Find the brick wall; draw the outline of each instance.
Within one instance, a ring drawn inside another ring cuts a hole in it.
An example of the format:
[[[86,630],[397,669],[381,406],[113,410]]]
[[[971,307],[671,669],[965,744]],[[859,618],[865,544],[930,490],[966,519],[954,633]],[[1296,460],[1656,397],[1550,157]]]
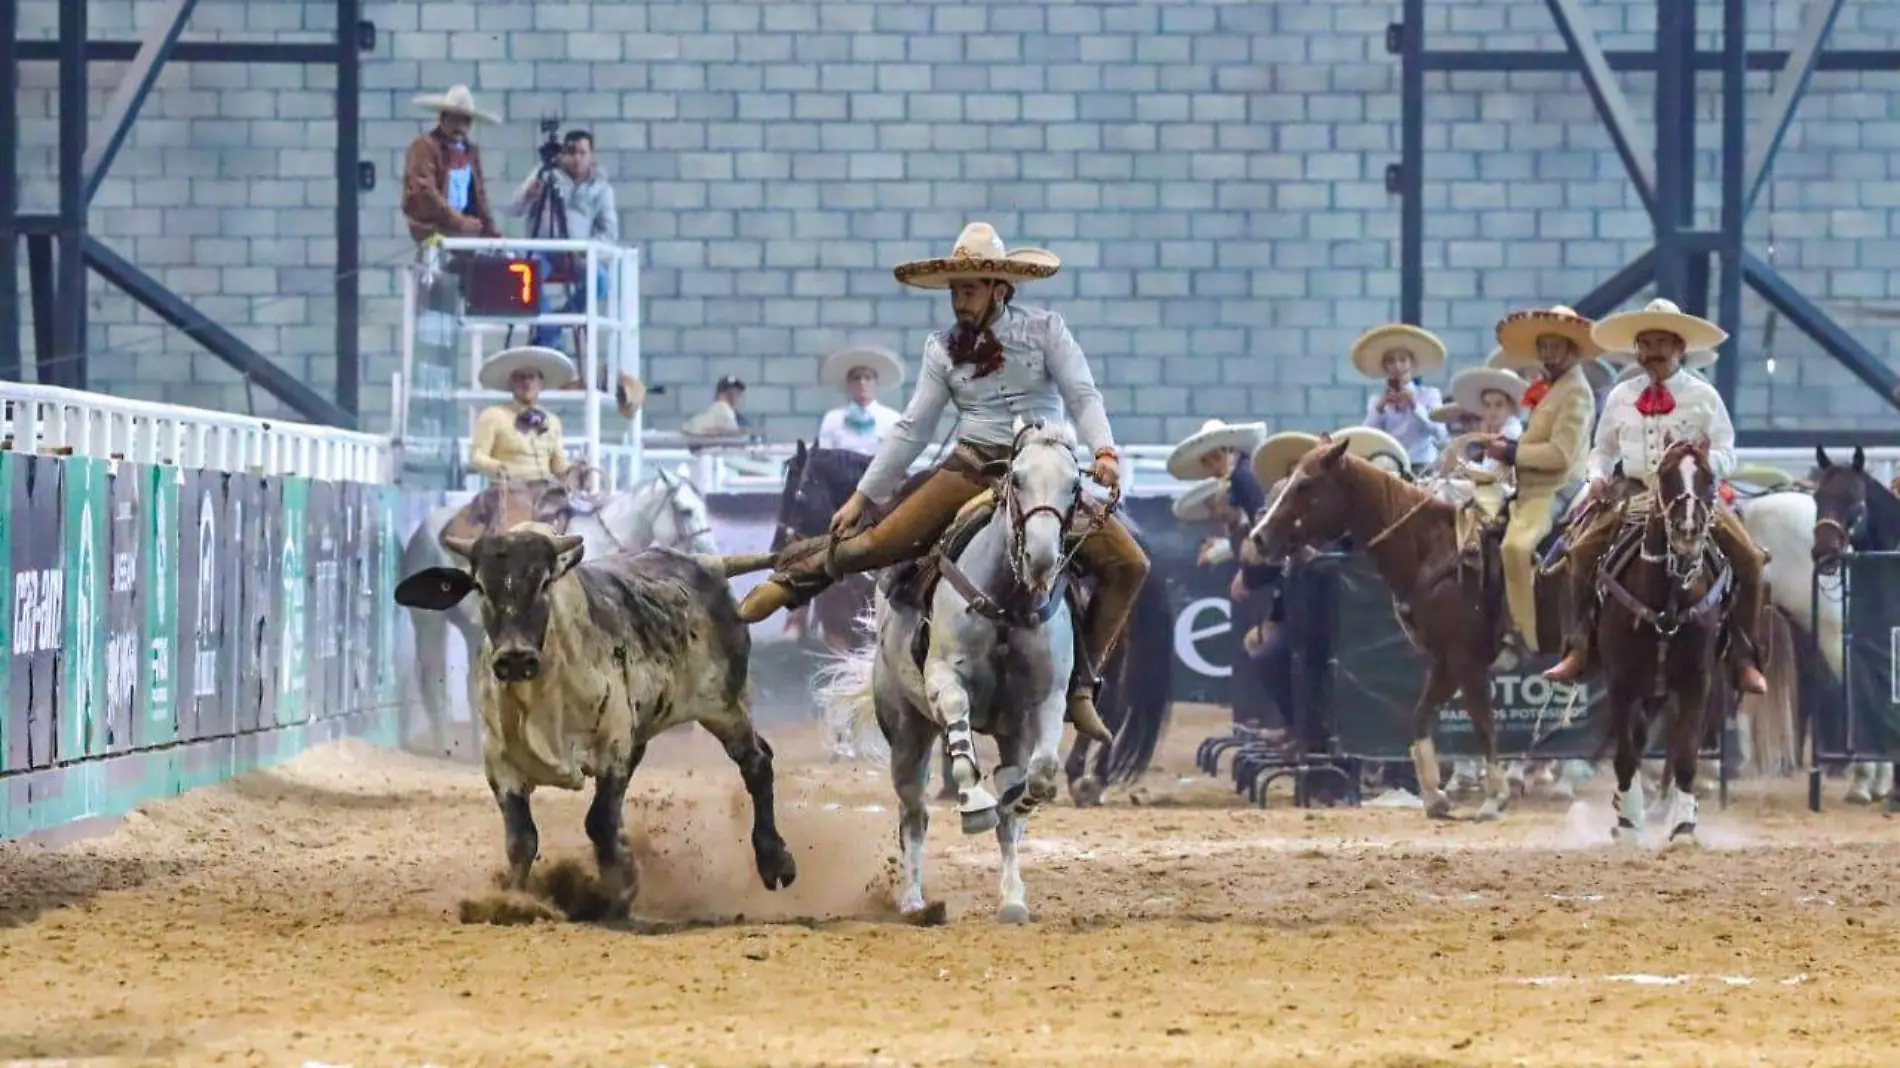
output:
[[[479,132],[495,188],[512,187],[534,165],[535,120],[547,113],[593,129],[619,194],[625,234],[644,246],[647,378],[675,389],[650,405],[651,425],[670,426],[726,371],[753,382],[747,404],[778,434],[810,433],[831,398],[809,387],[818,354],[849,339],[881,341],[913,358],[942,301],[896,287],[890,264],[944,248],[967,218],[988,218],[1013,242],[1046,245],[1065,257],[1064,273],[1024,295],[1065,312],[1093,359],[1123,440],[1171,440],[1210,416],[1265,416],[1281,426],[1332,427],[1362,412],[1365,387],[1344,370],[1342,352],[1359,329],[1396,315],[1398,211],[1381,180],[1397,153],[1398,66],[1382,45],[1396,2],[1017,1],[640,3],[503,0],[460,5],[367,2],[382,35],[364,70],[364,150],[381,177],[364,206],[366,409],[381,427],[397,342],[394,264],[407,253],[395,208],[401,149],[430,121],[408,99],[464,81],[508,122]],[[221,321],[325,390],[332,379],[332,71],[174,65],[167,72],[93,209],[94,231]],[[1491,323],[1513,306],[1575,299],[1648,243],[1645,220],[1576,76],[1459,74],[1430,76],[1426,324],[1444,333],[1458,366],[1484,357]],[[1900,298],[1900,74],[1818,76],[1750,231],[1805,291],[1823,299]],[[226,368],[95,279],[91,339],[99,387],[130,395],[272,412]],[[1894,414],[1784,323],[1775,326],[1775,374],[1763,368],[1767,313],[1749,300],[1742,424],[1895,426]],[[1431,1],[1427,13],[1434,48],[1560,48],[1539,0]],[[297,39],[326,35],[334,9],[298,0],[202,0],[188,37]],[[28,211],[53,204],[53,65],[22,68],[23,173]],[[1900,3],[1850,0],[1835,31],[1835,48],[1900,48]],[[1645,48],[1654,40],[1651,0],[1593,0],[1585,8],[1606,48]],[[1717,82],[1702,81],[1699,197],[1708,226],[1719,202]],[[157,0],[92,0],[93,36],[128,37],[165,7]],[[1792,43],[1799,3],[1756,3],[1751,46]],[[1900,357],[1900,330],[1849,319],[1850,328],[1890,361]],[[51,36],[55,4],[23,0],[24,33]],[[1622,81],[1649,139],[1649,78]],[[100,63],[92,71],[96,119],[120,68]],[[1720,7],[1703,5],[1703,38],[1714,48]],[[1753,75],[1751,105],[1764,111],[1772,84]]]

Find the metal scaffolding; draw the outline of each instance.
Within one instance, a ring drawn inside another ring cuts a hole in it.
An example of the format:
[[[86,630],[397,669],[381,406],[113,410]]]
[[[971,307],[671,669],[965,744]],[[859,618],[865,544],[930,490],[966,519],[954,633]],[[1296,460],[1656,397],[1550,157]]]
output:
[[[141,41],[89,41],[86,2],[60,3],[56,40],[18,40],[18,0],[0,0],[0,83],[9,89],[0,99],[0,243],[0,277],[17,278],[18,244],[25,238],[39,382],[79,389],[88,388],[86,290],[88,268],[310,420],[343,427],[356,425],[361,370],[359,333],[360,199],[360,56],[374,47],[375,26],[361,18],[361,0],[336,0],[335,39],[316,42],[180,41],[198,0],[173,0]],[[336,374],[332,401],[200,312],[87,230],[87,211],[167,62],[334,65],[336,72]],[[20,62],[57,62],[58,210],[54,215],[19,215],[17,182],[18,134],[16,87]],[[16,287],[11,280],[0,294],[0,379],[21,380],[24,368]],[[97,130],[88,132],[87,63],[128,62]]]
[[[1605,315],[1654,282],[1659,293],[1699,317],[1709,315],[1712,260],[1721,264],[1716,320],[1729,334],[1715,369],[1716,386],[1732,409],[1739,383],[1742,288],[1744,284],[1895,407],[1900,409],[1900,377],[1744,244],[1743,230],[1815,71],[1900,72],[1900,51],[1823,51],[1823,47],[1846,0],[1809,0],[1795,47],[1787,51],[1747,51],[1745,0],[1724,0],[1721,51],[1696,51],[1696,0],[1657,0],[1656,48],[1651,52],[1604,52],[1580,17],[1581,0],[1546,0],[1566,51],[1429,51],[1425,41],[1424,0],[1403,0],[1402,21],[1387,28],[1387,51],[1401,57],[1401,162],[1388,172],[1388,185],[1401,197],[1401,319],[1418,325],[1423,311],[1425,72],[1577,72],[1653,224],[1654,245],[1572,305],[1588,317]],[[1719,71],[1722,76],[1721,210],[1716,230],[1695,229],[1695,83],[1696,71]],[[1611,72],[1648,71],[1656,74],[1654,153],[1640,151],[1633,112]],[[1892,434],[1738,429],[1740,444],[1761,447],[1886,443]],[[1745,78],[1748,71],[1779,71],[1784,77],[1752,137],[1747,128]]]

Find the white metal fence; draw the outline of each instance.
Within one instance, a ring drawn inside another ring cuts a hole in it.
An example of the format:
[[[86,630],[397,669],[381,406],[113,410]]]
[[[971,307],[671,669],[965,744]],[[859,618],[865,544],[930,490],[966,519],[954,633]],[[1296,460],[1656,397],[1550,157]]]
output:
[[[127,399],[37,384],[0,381],[0,431],[8,448],[21,453],[61,453],[191,468],[381,484],[391,481],[391,442],[384,436],[283,420],[268,420],[217,411]]]

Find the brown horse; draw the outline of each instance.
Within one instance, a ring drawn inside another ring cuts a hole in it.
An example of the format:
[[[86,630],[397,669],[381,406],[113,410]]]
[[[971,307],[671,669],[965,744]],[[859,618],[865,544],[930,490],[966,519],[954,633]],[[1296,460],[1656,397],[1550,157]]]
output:
[[[1315,447],[1298,463],[1280,494],[1250,536],[1262,559],[1281,559],[1297,548],[1319,546],[1344,536],[1370,556],[1393,595],[1396,613],[1408,637],[1428,658],[1426,677],[1414,708],[1412,755],[1428,817],[1448,818],[1453,805],[1439,782],[1439,764],[1432,732],[1441,708],[1457,693],[1485,755],[1485,798],[1476,818],[1497,819],[1510,801],[1510,790],[1496,748],[1490,676],[1508,625],[1492,551],[1485,552],[1481,566],[1471,566],[1459,547],[1454,506],[1347,452],[1348,440]]]
[[[1669,813],[1669,842],[1695,845],[1696,816],[1695,777],[1708,714],[1711,683],[1720,669],[1718,661],[1732,574],[1710,538],[1716,500],[1716,479],[1710,467],[1705,442],[1677,441],[1665,450],[1654,493],[1630,498],[1625,526],[1599,564],[1598,584],[1603,604],[1596,623],[1595,647],[1604,673],[1617,784],[1615,837],[1639,843],[1645,811],[1638,769],[1655,719],[1667,715],[1667,769],[1675,787]]]

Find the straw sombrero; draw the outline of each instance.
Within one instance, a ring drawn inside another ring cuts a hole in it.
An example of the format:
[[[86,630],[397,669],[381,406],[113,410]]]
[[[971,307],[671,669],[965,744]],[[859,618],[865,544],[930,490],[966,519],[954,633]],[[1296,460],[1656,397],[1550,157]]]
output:
[[[464,85],[454,85],[444,94],[425,94],[412,98],[412,105],[433,113],[451,113],[465,116],[475,120],[499,124],[503,120],[494,113],[477,108],[470,90]]]
[[[1303,456],[1321,442],[1317,435],[1296,431],[1285,431],[1271,435],[1253,451],[1250,466],[1256,479],[1263,488],[1269,488],[1275,483],[1288,476]]]
[[[1368,377],[1378,379],[1386,377],[1381,362],[1386,352],[1396,348],[1404,348],[1414,355],[1416,372],[1424,372],[1443,366],[1447,353],[1444,343],[1434,334],[1420,327],[1399,323],[1392,323],[1373,328],[1360,336],[1351,347],[1350,358],[1355,368]]]
[[[1463,369],[1451,378],[1450,389],[1453,403],[1462,410],[1474,414],[1482,413],[1482,397],[1485,392],[1496,391],[1506,394],[1515,406],[1520,406],[1529,383],[1514,372],[1484,367]]]
[[[1172,511],[1176,519],[1186,522],[1204,522],[1213,520],[1215,502],[1224,488],[1223,480],[1216,478],[1205,478],[1195,483],[1172,502]]]
[[[529,345],[503,350],[488,358],[481,366],[477,379],[484,389],[508,391],[510,377],[518,370],[531,370],[539,372],[548,386],[558,388],[574,380],[577,374],[575,366],[570,358],[560,351],[546,347]]]
[[[1020,284],[1052,277],[1060,269],[1060,259],[1048,250],[1031,247],[1007,249],[993,227],[989,223],[973,222],[964,227],[948,256],[912,261],[898,265],[893,272],[899,283],[919,288],[942,289],[958,279],[985,279]]]
[[[1513,363],[1506,357],[1504,349],[1500,346],[1493,349],[1484,362],[1483,366],[1487,368],[1509,371],[1518,375],[1530,382],[1535,365],[1522,362]]]
[[[877,374],[877,390],[880,392],[902,386],[906,376],[903,364],[891,350],[876,345],[866,345],[846,348],[827,355],[821,363],[818,377],[821,384],[833,389],[842,389],[851,370],[862,366],[873,371]]]
[[[1603,350],[1614,353],[1634,353],[1638,335],[1651,331],[1665,331],[1681,337],[1690,355],[1706,355],[1706,363],[1714,363],[1716,348],[1726,340],[1728,334],[1714,323],[1682,312],[1674,302],[1658,297],[1640,311],[1615,314],[1597,322],[1592,331],[1592,337]],[[1685,356],[1685,364],[1697,367],[1689,359]]]
[[[1539,361],[1536,344],[1538,337],[1552,334],[1564,337],[1577,345],[1583,359],[1590,360],[1602,354],[1605,348],[1591,336],[1594,323],[1569,307],[1558,305],[1550,308],[1514,312],[1496,325],[1496,337],[1501,351],[1500,366],[1536,365]]]
[[[1216,450],[1231,449],[1251,454],[1266,437],[1267,425],[1263,422],[1229,424],[1217,418],[1211,418],[1204,423],[1200,430],[1190,435],[1175,446],[1168,458],[1166,468],[1171,477],[1183,480],[1195,478],[1199,472],[1197,464],[1200,458]]]
[[[1358,425],[1335,430],[1330,436],[1334,442],[1348,440],[1347,454],[1369,461],[1388,458],[1397,464],[1401,474],[1409,475],[1413,466],[1403,444],[1389,433],[1373,427]]]

